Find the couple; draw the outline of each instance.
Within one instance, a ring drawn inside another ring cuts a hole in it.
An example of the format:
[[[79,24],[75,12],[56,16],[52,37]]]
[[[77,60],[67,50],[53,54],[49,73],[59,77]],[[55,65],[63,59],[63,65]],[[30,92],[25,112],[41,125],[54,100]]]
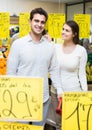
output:
[[[86,50],[81,46],[77,43],[79,43],[79,28],[76,22],[72,21],[70,21],[66,22],[63,26],[62,33],[62,38],[65,42],[62,44],[55,45],[49,42],[42,34],[45,28],[45,25],[48,18],[48,14],[47,13],[44,9],[40,8],[36,8],[31,11],[30,15],[30,19],[29,23],[30,23],[31,30],[28,35],[18,39],[14,41],[10,49],[10,51],[7,62],[7,75],[20,76],[40,77],[44,78],[44,84],[43,105],[43,120],[40,122],[33,122],[34,125],[39,125],[44,126],[46,122],[47,115],[49,106],[49,97],[48,76],[48,71],[50,74],[50,76],[54,87],[51,88],[52,104],[54,107],[54,109],[56,109],[58,101],[58,99],[63,96],[62,95],[64,91],[87,91],[87,86],[85,69],[87,58]],[[57,130],[60,130],[61,119],[57,117],[56,121],[57,123],[56,128],[57,126]]]

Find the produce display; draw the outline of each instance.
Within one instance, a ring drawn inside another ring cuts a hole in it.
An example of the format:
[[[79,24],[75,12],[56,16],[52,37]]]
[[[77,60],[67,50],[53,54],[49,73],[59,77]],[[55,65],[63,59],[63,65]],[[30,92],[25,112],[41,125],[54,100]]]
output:
[[[92,82],[92,53],[91,53],[89,54],[88,55],[88,61],[86,67],[87,80]]]
[[[0,75],[5,75],[6,73],[6,63],[8,55],[8,51],[9,52],[7,47],[5,46],[0,46]]]
[[[18,38],[14,37],[13,38],[14,34],[16,37],[15,33],[16,35],[19,31],[19,26],[17,25],[13,25],[11,26],[10,27],[10,31],[9,29],[10,33],[10,37],[6,38],[0,38],[0,75],[6,75],[6,65],[7,59],[9,52],[12,41],[16,40]]]

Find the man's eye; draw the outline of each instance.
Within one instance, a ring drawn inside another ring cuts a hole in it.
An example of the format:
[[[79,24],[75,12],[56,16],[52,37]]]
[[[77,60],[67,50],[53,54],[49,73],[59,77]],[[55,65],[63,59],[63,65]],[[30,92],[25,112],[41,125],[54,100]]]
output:
[[[38,20],[33,20],[38,23],[40,21]]]
[[[41,24],[45,24],[45,21],[41,21]]]

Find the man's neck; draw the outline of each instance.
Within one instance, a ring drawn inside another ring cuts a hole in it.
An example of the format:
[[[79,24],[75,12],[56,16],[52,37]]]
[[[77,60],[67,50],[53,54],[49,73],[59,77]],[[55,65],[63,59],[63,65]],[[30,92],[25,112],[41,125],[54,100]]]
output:
[[[38,42],[41,40],[42,34],[39,35],[38,33],[38,35],[31,32],[30,33],[31,37],[33,41]]]

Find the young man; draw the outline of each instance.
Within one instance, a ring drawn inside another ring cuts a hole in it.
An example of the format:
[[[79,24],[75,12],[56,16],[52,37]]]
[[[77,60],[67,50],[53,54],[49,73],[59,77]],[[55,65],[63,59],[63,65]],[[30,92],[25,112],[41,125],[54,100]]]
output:
[[[34,122],[33,124],[41,125],[44,126],[46,121],[47,114],[49,105],[49,95],[48,78],[48,72],[50,73],[52,81],[54,85],[57,90],[58,95],[58,99],[61,95],[62,91],[59,78],[59,71],[58,67],[57,62],[55,51],[54,44],[48,42],[48,40],[42,36],[42,32],[44,31],[46,20],[47,22],[48,16],[48,15],[46,11],[41,8],[35,8],[37,9],[33,9],[30,14],[30,22],[31,30],[29,34],[28,35],[14,41],[11,47],[7,63],[7,75],[26,76],[40,77],[44,78],[44,86],[43,105],[43,120],[40,122]]]

